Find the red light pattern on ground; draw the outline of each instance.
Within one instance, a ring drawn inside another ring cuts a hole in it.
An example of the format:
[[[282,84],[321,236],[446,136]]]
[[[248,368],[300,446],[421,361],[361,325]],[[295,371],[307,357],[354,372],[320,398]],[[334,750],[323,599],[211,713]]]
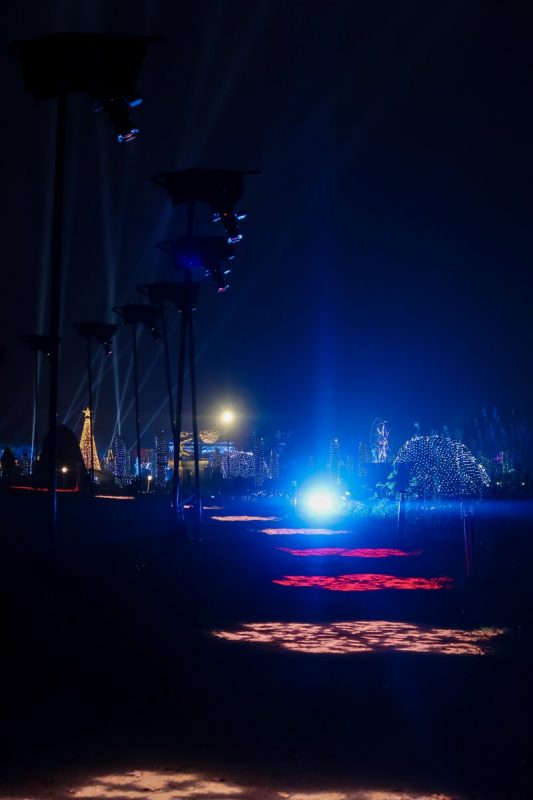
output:
[[[214,636],[228,641],[269,645],[297,652],[313,654],[350,654],[387,651],[414,653],[431,653],[449,655],[484,655],[489,653],[492,640],[504,634],[506,630],[493,628],[473,630],[435,628],[403,622],[364,620],[322,624],[266,622],[244,624],[238,631],[214,631]]]
[[[262,530],[259,532],[269,535],[330,535],[347,534],[351,531],[345,530],[341,530],[322,528],[267,528]]]
[[[377,548],[359,548],[355,549],[339,548],[317,548],[295,549],[278,547],[277,550],[287,552],[295,556],[338,556],[347,557],[370,558],[405,557],[417,556],[421,554],[423,550],[417,550],[409,552],[397,549]]]
[[[95,495],[96,500],[97,499],[104,499],[124,501],[128,501],[135,500],[135,496],[110,495]]]
[[[314,800],[452,800],[451,796],[447,795],[405,790],[357,788],[342,790],[317,787],[309,790],[293,789],[281,778],[281,782],[274,780],[274,786],[257,786],[238,783],[219,774],[215,777],[199,773],[190,773],[167,770],[136,770],[93,777],[76,787],[54,779],[49,782],[53,784],[53,789],[39,789],[24,795],[32,800],[66,800],[73,797],[83,799],[114,798],[118,800],[145,800],[149,797],[153,800],[238,800]],[[14,800],[4,796],[1,800]],[[461,800],[455,794],[453,800]]]
[[[274,583],[284,586],[295,587],[318,588],[334,591],[354,592],[359,591],[394,590],[433,590],[450,589],[453,583],[452,578],[443,576],[430,578],[418,577],[403,577],[385,574],[362,573],[334,576],[285,576],[281,579],[274,579]]]
[[[120,798],[132,800],[145,798],[149,796],[158,800],[179,800],[184,797],[193,800],[197,798],[230,798],[239,796],[242,792],[242,787],[233,784],[192,773],[165,772],[161,773],[154,771],[136,771],[120,774],[105,775],[94,779],[92,783],[87,784],[69,793],[72,797],[81,798]]]
[[[12,490],[22,491],[43,492],[48,492],[48,488],[44,487],[22,486],[13,485],[9,487]],[[56,493],[76,493],[80,490],[77,486],[74,488],[55,488]]]
[[[241,522],[264,521],[275,521],[279,520],[279,517],[252,516],[242,515],[244,516],[213,516],[210,518],[217,521],[230,522]]]

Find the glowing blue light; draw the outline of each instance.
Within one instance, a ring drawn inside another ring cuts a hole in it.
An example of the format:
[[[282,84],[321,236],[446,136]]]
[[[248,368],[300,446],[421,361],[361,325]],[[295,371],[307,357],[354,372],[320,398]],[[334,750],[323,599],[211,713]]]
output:
[[[326,487],[320,487],[309,491],[302,497],[302,504],[308,512],[316,516],[328,516],[335,515],[339,510],[339,501],[336,493],[332,490]]]
[[[122,134],[117,134],[117,140],[119,143],[132,141],[138,135],[140,131],[136,128],[132,128],[128,133]]]

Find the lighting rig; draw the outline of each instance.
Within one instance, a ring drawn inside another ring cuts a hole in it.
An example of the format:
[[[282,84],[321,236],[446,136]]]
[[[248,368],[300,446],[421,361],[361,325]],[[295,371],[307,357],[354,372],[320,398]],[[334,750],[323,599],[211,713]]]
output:
[[[55,535],[57,512],[57,474],[56,470],[57,452],[58,350],[61,304],[62,238],[63,215],[67,96],[72,93],[87,94],[92,100],[96,110],[104,110],[119,142],[129,142],[140,132],[130,118],[130,109],[143,102],[135,86],[148,45],[155,37],[124,37],[90,33],[56,33],[32,39],[15,41],[8,49],[21,63],[24,87],[38,101],[57,99],[54,193],[52,219],[50,263],[50,337],[54,347],[50,350],[49,439],[50,454],[48,480],[49,495],[51,506],[51,533]]]
[[[221,170],[197,168],[193,168],[176,172],[161,172],[153,176],[152,180],[166,191],[175,207],[180,205],[201,202],[210,206],[213,222],[222,222],[226,231],[227,243],[236,244],[243,239],[238,223],[246,219],[247,215],[245,211],[236,208],[241,199],[245,189],[244,176],[249,175],[258,175],[258,171]]]
[[[137,486],[139,493],[142,489],[141,470],[141,449],[140,426],[137,345],[137,325],[142,324],[151,335],[157,344],[161,338],[160,329],[162,314],[161,309],[151,305],[132,304],[123,306],[114,306],[112,311],[121,316],[124,324],[131,326],[132,336],[132,343],[134,387],[137,457]]]
[[[200,488],[199,453],[193,315],[197,305],[200,285],[208,277],[213,279],[219,292],[225,292],[228,287],[229,263],[235,258],[235,245],[243,238],[237,223],[247,216],[236,208],[244,192],[244,176],[259,173],[246,171],[199,169],[190,169],[177,172],[164,172],[154,175],[152,180],[166,191],[174,207],[187,205],[186,235],[178,239],[159,243],[158,248],[172,257],[174,267],[177,273],[177,280],[169,284],[155,284],[150,287],[139,287],[148,295],[151,302],[172,302],[181,314],[176,409],[173,425],[174,451],[174,466],[171,504],[180,521],[184,522],[184,503],[179,475],[179,460],[186,358],[188,357],[190,381],[194,459],[194,493],[191,499],[195,516],[195,535],[200,538],[202,522],[202,505]],[[210,207],[213,221],[222,223],[226,232],[225,236],[193,236],[195,208],[197,202],[205,203]],[[172,406],[172,396],[169,392],[169,401]]]
[[[91,494],[94,490],[94,444],[93,411],[92,358],[92,340],[95,339],[97,343],[101,345],[106,356],[112,355],[112,338],[118,329],[118,325],[107,323],[103,323],[87,321],[73,323],[73,328],[78,332],[81,337],[86,339],[87,343],[87,365],[88,387],[88,400],[90,431],[90,466],[89,470],[90,474],[90,488]]]

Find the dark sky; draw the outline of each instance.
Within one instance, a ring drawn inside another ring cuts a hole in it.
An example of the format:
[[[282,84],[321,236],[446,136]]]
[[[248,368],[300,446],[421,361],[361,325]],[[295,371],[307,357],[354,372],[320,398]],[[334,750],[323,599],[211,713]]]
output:
[[[0,442],[30,441],[32,400],[32,357],[18,335],[47,330],[47,275],[54,145],[54,102],[37,104],[24,93],[18,64],[4,49],[11,40],[59,31],[162,35],[164,41],[151,47],[138,83],[145,101],[136,116],[143,135],[131,145],[118,145],[101,115],[93,115],[88,97],[72,96],[69,101],[64,307],[59,417],[79,433],[86,396],[84,348],[70,324],[79,319],[113,320],[112,305],[141,301],[136,284],[172,278],[170,260],[155,250],[156,242],[181,235],[185,219],[148,178],[157,171],[197,166],[261,169],[262,177],[250,178],[243,204],[249,213],[228,293],[220,295],[206,283],[197,316],[198,372],[202,425],[213,425],[213,415],[228,401],[241,411],[241,431],[279,426],[299,429],[314,441],[332,434],[362,436],[377,415],[389,420],[394,430],[410,435],[415,419],[426,428],[456,424],[487,402],[530,416],[532,396],[530,271],[532,262],[533,95],[531,25],[512,2],[390,2],[199,0],[195,2],[21,2],[9,2],[2,35],[3,122],[0,130],[2,162],[2,294],[0,302],[0,344],[8,349],[1,369]],[[112,359],[94,356],[99,388],[95,422],[98,448],[106,447],[115,429],[119,402],[122,432],[133,439],[128,331],[120,330]],[[148,445],[158,428],[167,427],[162,352],[145,334],[140,344],[143,379],[140,411]],[[43,363],[41,391],[43,413],[47,404],[47,365]],[[217,233],[205,216],[197,232]],[[42,436],[46,413],[38,419]]]

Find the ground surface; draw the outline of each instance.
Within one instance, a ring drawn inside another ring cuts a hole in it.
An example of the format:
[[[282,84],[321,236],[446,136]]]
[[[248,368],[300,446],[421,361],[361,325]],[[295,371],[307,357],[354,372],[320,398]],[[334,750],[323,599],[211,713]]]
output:
[[[307,527],[282,505],[230,504],[207,512],[203,542],[177,542],[168,527],[163,500],[117,501],[62,498],[59,536],[53,547],[43,540],[44,497],[2,497],[2,593],[9,623],[3,638],[3,797],[221,798],[380,798],[531,798],[531,669],[532,665],[531,506],[500,504],[477,512],[477,580],[465,582],[460,521],[407,529],[407,537],[398,541],[394,521],[343,520],[338,526],[347,533],[268,535],[261,530]],[[442,588],[407,588],[403,578],[440,578]],[[275,520],[236,521],[214,520],[213,516],[274,516]],[[375,575],[393,576],[395,589],[374,589]],[[393,548],[413,555],[381,554],[364,553],[366,549]],[[459,655],[448,651],[469,645],[474,653]],[[449,631],[480,631],[476,640]],[[310,548],[323,550],[318,555],[303,555]]]

